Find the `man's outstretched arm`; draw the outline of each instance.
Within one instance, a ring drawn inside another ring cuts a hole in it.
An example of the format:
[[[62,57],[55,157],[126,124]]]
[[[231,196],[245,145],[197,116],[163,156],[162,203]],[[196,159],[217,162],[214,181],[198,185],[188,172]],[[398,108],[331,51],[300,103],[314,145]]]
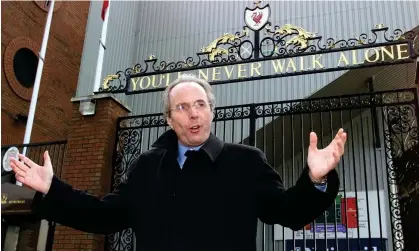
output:
[[[343,129],[340,129],[331,143],[324,149],[317,149],[317,136],[313,131],[310,135],[310,145],[308,151],[307,163],[296,185],[286,190],[284,189],[281,178],[267,162],[263,153],[259,150],[259,156],[256,157],[257,161],[256,166],[255,206],[259,217],[264,222],[273,224],[276,223],[296,230],[301,228],[316,218],[332,204],[339,190],[339,181],[337,173],[335,169],[344,151],[344,146],[347,137]],[[327,188],[324,192],[319,190],[316,184],[325,179],[327,180]]]
[[[47,152],[44,152],[44,166],[40,166],[21,154],[19,157],[24,163],[12,159],[11,166],[16,174],[16,179],[20,182],[32,188],[37,191],[32,206],[33,212],[42,218],[62,224],[85,232],[106,234],[122,230],[130,226],[129,200],[134,177],[134,171],[139,163],[135,162],[130,169],[131,171],[126,182],[121,183],[113,192],[106,195],[102,198],[97,197],[80,190],[75,189],[70,185],[62,181],[53,174],[51,161]]]

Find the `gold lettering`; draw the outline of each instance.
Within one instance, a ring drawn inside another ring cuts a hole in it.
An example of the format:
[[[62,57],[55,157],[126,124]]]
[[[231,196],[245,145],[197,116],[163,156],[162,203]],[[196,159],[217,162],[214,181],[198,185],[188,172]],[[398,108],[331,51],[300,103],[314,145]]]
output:
[[[252,63],[251,66],[251,72],[250,76],[254,77],[252,76],[254,76],[254,71],[257,72],[258,76],[261,76],[261,74],[258,69],[262,66],[261,65],[260,62],[254,62],[256,63]],[[256,64],[259,66],[257,68],[253,66]]]
[[[170,80],[171,74],[169,73],[165,74],[167,75],[166,85],[167,87],[170,83]]]
[[[300,57],[300,71],[304,71],[304,57]]]
[[[224,68],[227,75],[227,78],[230,79],[232,75],[234,69],[234,65],[233,65],[230,72],[229,73],[228,68],[226,65]]]
[[[157,85],[155,85],[155,75],[153,75],[152,85],[154,88],[158,88],[161,84],[163,78],[164,80],[164,75],[158,75],[159,77],[159,84]]]
[[[23,200],[11,200],[10,199],[9,204],[23,204],[26,202]]]
[[[208,67],[206,70],[206,76],[205,73],[204,74],[203,70],[199,70],[199,78],[201,78],[201,74],[205,80],[208,81]]]
[[[316,55],[312,55],[312,60],[313,58],[312,62],[313,68],[314,70],[316,67],[316,63],[319,67],[320,68],[324,68],[322,64],[318,61],[321,57],[323,55],[319,55],[316,59]]]
[[[392,46],[390,46],[391,52],[386,49],[385,47],[381,47],[382,57],[382,61],[385,61],[385,57],[386,58],[384,54],[386,54],[389,58],[394,60],[394,47]]]
[[[138,78],[131,78],[131,82],[133,86],[133,91],[138,90],[136,89],[137,87],[138,81],[141,79],[137,77]]]
[[[356,50],[352,50],[352,64],[355,65],[362,63],[363,62],[359,62],[358,64],[357,59],[357,51]]]
[[[365,60],[368,62],[375,62],[379,60],[379,53],[377,49],[375,48],[370,48],[366,50],[365,53]],[[374,50],[375,58],[374,60],[370,60],[369,54],[370,50]]]
[[[291,58],[288,63],[287,70],[291,67],[292,68],[295,73],[297,70],[295,66],[295,64],[293,60],[293,58]]]
[[[215,67],[213,68],[212,81],[217,80],[221,80],[219,76],[220,74],[220,72],[216,70],[220,70],[222,68],[220,67]],[[217,77],[218,74],[218,79]]]
[[[409,55],[407,49],[407,44],[398,44],[397,46],[398,54],[398,58],[399,60],[404,59],[408,59],[409,57]],[[402,54],[404,51],[406,54],[407,55],[403,57]],[[406,48],[403,51],[401,48],[402,46]]]
[[[345,63],[344,67],[346,64],[346,67],[349,63],[344,53],[345,52],[341,52],[339,61],[337,66],[339,67],[341,62],[344,62]]]
[[[144,77],[142,77],[140,81],[140,88],[143,89],[147,89],[150,85],[150,81],[151,83],[150,77],[146,76]],[[143,87],[143,81],[146,77],[147,79],[147,86],[145,87]]]
[[[284,68],[285,62],[285,60],[279,60],[279,59],[275,61],[272,61],[272,63],[276,74],[278,71],[279,69],[282,74]]]
[[[7,204],[7,194],[3,194],[2,192],[1,204]]]
[[[241,72],[245,72],[246,70],[246,68],[241,68],[245,65],[243,64],[239,64],[238,67],[238,78],[243,78],[247,76],[241,74]]]

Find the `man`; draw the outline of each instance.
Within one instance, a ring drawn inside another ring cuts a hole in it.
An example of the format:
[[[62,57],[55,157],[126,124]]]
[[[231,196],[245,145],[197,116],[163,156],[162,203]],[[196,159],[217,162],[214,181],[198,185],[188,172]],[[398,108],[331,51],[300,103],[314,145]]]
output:
[[[82,191],[76,190],[53,175],[52,166],[48,153],[44,153],[44,166],[40,166],[20,155],[26,165],[12,159],[12,167],[16,174],[16,179],[38,191],[33,207],[34,212],[45,219],[87,232],[107,234],[131,228],[135,231],[137,251],[206,251],[235,250],[239,251],[256,250],[256,240],[257,218],[268,224],[278,224],[297,230],[314,220],[333,203],[339,187],[339,182],[335,168],[343,152],[346,135],[341,128],[329,146],[321,150],[317,150],[317,138],[314,133],[310,133],[310,143],[306,166],[295,186],[285,190],[280,177],[267,163],[264,154],[259,149],[243,145],[224,143],[210,132],[215,99],[210,86],[206,81],[190,76],[182,76],[167,87],[163,97],[166,118],[171,129],[161,135],[151,149],[140,156],[130,169],[127,181],[121,184],[116,190],[100,199]]]

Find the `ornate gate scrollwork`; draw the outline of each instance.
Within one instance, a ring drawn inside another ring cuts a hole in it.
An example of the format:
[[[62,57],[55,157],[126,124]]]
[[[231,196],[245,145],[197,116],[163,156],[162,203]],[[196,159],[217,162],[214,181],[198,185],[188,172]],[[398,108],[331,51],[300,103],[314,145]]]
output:
[[[414,217],[413,208],[410,208],[411,204],[416,203],[417,208],[419,199],[419,146],[417,113],[418,115],[417,98],[415,92],[390,93],[383,98],[383,102],[389,105],[384,108],[384,114],[385,128],[384,132],[385,144],[385,150],[387,161],[389,193],[391,221],[393,234],[394,250],[411,250],[406,248],[406,243],[412,244],[413,242],[409,238],[416,230],[412,229],[413,221],[408,219]]]

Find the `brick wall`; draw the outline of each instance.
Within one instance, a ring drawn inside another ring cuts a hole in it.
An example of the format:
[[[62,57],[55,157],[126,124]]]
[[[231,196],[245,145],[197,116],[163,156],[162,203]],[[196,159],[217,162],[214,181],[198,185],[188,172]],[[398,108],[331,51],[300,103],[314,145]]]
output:
[[[86,26],[90,3],[86,1],[78,1],[72,2],[58,1],[52,18],[51,29],[47,48],[39,98],[32,133],[31,142],[37,142],[62,140],[67,138],[68,126],[70,121],[72,108],[70,100],[75,94],[77,84]],[[19,88],[19,84],[13,73],[13,60],[14,52],[22,47],[29,47],[37,56],[40,50],[47,16],[47,12],[40,7],[46,1],[39,1],[37,5],[34,1],[8,1],[2,2],[1,15],[2,28],[1,33],[2,64],[3,68],[1,79],[2,83],[1,103],[2,144],[21,144],[23,140],[26,122],[16,122],[14,118],[18,114],[28,115],[32,88]],[[26,46],[22,41],[28,41]]]
[[[72,114],[68,136],[67,153],[64,160],[62,179],[71,184],[74,188],[84,190],[92,194],[100,197],[110,191],[112,168],[112,158],[116,133],[116,121],[118,117],[127,115],[127,111],[117,102],[111,98],[98,99],[96,105],[96,113],[92,116],[82,116],[79,112],[79,103],[73,103]],[[53,250],[104,250],[104,244],[105,236],[101,235],[95,235],[86,233],[62,226],[57,226],[54,239]]]

